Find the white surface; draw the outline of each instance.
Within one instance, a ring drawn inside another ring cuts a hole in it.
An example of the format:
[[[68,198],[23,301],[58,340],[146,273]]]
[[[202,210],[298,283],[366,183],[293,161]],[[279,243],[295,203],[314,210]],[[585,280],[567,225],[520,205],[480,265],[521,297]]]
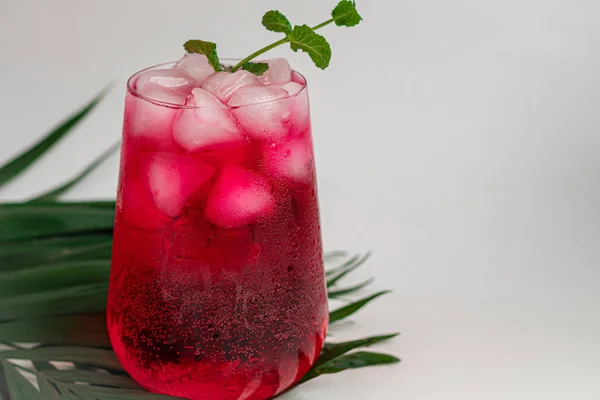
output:
[[[402,356],[401,366],[355,371],[318,379],[285,399],[521,400],[597,400],[600,396],[600,290],[600,111],[600,3],[596,0],[358,0],[365,24],[353,29],[327,28],[324,32],[335,50],[331,69],[323,72],[311,66],[305,54],[291,54],[292,63],[310,79],[325,242],[327,249],[374,250],[374,258],[361,274],[377,276],[377,288],[393,288],[395,292],[357,316],[351,329],[334,331],[338,338],[402,330],[403,336],[379,349]],[[266,10],[277,7],[297,22],[319,22],[335,4],[334,0],[259,1],[3,0],[0,4],[0,115],[2,123],[1,161],[33,142],[51,125],[86,100],[111,79],[118,78],[118,88],[81,127],[21,180],[2,192],[1,199],[21,199],[61,181],[119,138],[125,77],[143,67],[179,57],[184,40],[195,37],[219,42],[222,56],[242,56],[277,37],[261,28],[259,19]],[[116,156],[68,198],[111,197],[116,189]],[[272,54],[290,56],[289,50],[278,50]]]

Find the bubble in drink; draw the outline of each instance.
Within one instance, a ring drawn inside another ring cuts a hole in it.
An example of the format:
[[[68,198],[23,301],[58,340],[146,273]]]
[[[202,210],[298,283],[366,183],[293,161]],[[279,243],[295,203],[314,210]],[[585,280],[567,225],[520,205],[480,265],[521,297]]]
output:
[[[220,145],[236,142],[242,140],[241,133],[232,116],[228,109],[213,95],[204,89],[196,88],[192,92],[186,103],[186,108],[182,108],[178,113],[173,124],[173,136],[175,140],[180,146],[188,151],[193,152]]]
[[[233,73],[222,71],[214,73],[204,80],[201,87],[210,92],[222,102],[227,103],[233,94],[239,89],[246,86],[257,86],[261,85],[259,79],[253,74],[244,70],[240,70]]]
[[[257,222],[261,218],[268,218],[274,210],[275,204],[271,188],[266,178],[236,165],[231,165],[224,167],[208,198],[206,208],[206,216],[208,220],[218,226],[226,228],[234,228]]]
[[[269,68],[264,74],[259,77],[260,81],[266,85],[279,85],[287,83],[292,81],[292,70],[287,60],[282,58],[276,58],[267,61]]]
[[[140,157],[140,172],[149,188],[157,208],[171,217],[176,217],[180,215],[190,196],[206,184],[215,172],[215,168],[198,159],[183,155],[179,155],[165,152],[144,153]]]
[[[277,141],[287,136],[288,132],[287,126],[291,118],[291,110],[292,102],[285,100],[289,95],[287,91],[280,88],[264,86],[260,87],[252,87],[248,86],[240,89],[234,93],[229,102],[229,106],[233,107],[232,112],[240,125],[249,136],[256,139],[260,139],[272,141]]]
[[[175,68],[184,71],[194,78],[197,84],[201,84],[204,79],[210,75],[214,73],[214,69],[210,64],[206,56],[202,54],[193,53],[195,54],[186,54],[175,66]]]

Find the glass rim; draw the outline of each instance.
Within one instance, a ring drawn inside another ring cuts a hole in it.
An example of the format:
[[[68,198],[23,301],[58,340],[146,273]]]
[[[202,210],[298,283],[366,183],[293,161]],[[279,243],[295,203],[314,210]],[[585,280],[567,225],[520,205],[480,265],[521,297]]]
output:
[[[129,77],[126,84],[128,92],[132,95],[142,100],[159,106],[178,109],[189,109],[212,108],[212,106],[192,106],[173,103],[153,99],[142,94],[137,91],[134,84],[135,80],[143,73],[152,70],[168,69],[162,67],[173,66],[179,61],[171,61],[158,64],[139,70]],[[254,106],[281,102],[291,98],[297,97],[307,90],[308,85],[306,77],[298,71],[292,69],[292,72],[296,74],[302,78],[303,83],[295,82],[301,84],[301,89],[296,93],[275,99],[245,104],[237,106],[230,106],[223,104],[231,110]],[[230,58],[223,58],[219,61],[227,63],[236,63],[240,61],[240,59]],[[257,60],[259,63],[261,60]]]

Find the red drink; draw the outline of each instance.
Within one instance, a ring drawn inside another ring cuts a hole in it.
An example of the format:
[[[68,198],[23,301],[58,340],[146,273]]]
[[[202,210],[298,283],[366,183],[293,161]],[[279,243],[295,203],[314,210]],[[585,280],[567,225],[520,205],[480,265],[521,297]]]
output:
[[[192,399],[245,400],[266,399],[284,391],[305,374],[321,352],[327,324],[327,305],[307,91],[303,77],[291,71],[281,59],[270,62],[272,68],[260,79],[246,72],[210,74],[201,56],[186,56],[175,68],[146,70],[131,78],[126,99],[122,155],[108,305],[108,326],[113,347],[124,367],[134,379],[151,391]]]

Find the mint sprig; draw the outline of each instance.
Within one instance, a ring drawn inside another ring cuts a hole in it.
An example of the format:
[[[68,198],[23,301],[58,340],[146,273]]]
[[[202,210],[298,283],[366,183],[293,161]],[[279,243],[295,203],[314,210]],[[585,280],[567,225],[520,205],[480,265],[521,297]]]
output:
[[[257,57],[281,45],[288,43],[293,51],[301,50],[307,53],[318,68],[324,69],[329,66],[331,58],[331,46],[323,36],[314,32],[332,23],[338,26],[352,27],[360,23],[362,19],[357,10],[355,0],[341,0],[333,10],[330,19],[312,27],[305,24],[292,26],[288,18],[277,10],[268,11],[262,18],[262,24],[267,30],[285,34],[285,37],[253,53],[231,68],[231,72],[235,72],[241,68],[260,76],[269,68],[265,63],[250,63]],[[187,52],[205,54],[208,58],[210,63],[217,71],[221,70],[216,51],[216,47],[214,43],[197,40],[189,40],[184,46]]]
[[[333,10],[331,14],[332,18],[322,23],[312,27],[305,25],[297,25],[292,29],[288,18],[279,11],[269,11],[263,17],[262,23],[269,30],[286,34],[285,38],[271,44],[253,53],[231,69],[235,71],[248,62],[274,48],[286,43],[290,43],[291,49],[296,52],[301,50],[307,53],[318,68],[324,69],[329,66],[331,58],[331,49],[330,45],[324,37],[314,32],[334,22],[338,26],[344,26],[351,27],[359,24],[362,18],[356,9],[356,5],[354,0],[341,0]]]
[[[214,68],[215,72],[221,71],[221,66],[218,55],[216,50],[217,46],[215,43],[199,40],[188,40],[184,45],[185,50],[189,53],[197,53],[202,54],[206,56],[211,66]]]

